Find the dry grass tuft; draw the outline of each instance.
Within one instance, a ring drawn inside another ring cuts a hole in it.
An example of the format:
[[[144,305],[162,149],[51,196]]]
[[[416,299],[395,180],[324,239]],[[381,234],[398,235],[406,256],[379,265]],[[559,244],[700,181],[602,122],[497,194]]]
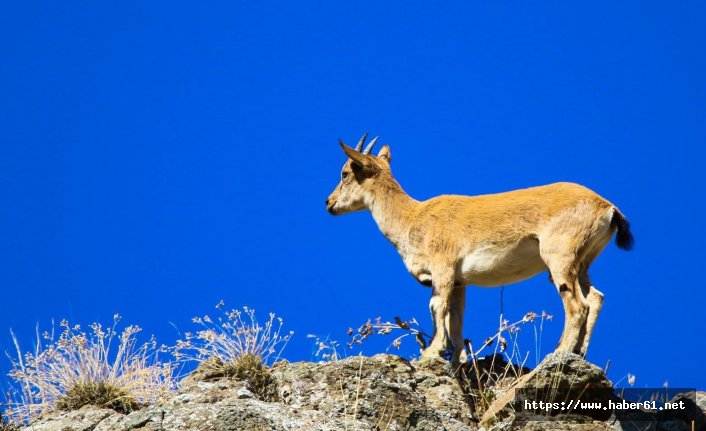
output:
[[[245,307],[241,309],[224,310],[224,305],[222,300],[215,308],[224,314],[215,320],[207,316],[194,318],[193,322],[204,328],[194,333],[186,333],[185,340],[178,340],[175,349],[175,355],[179,360],[202,362],[210,358],[216,358],[223,364],[228,364],[246,355],[253,355],[260,358],[264,364],[269,363],[271,358],[275,355],[273,362],[278,360],[282,351],[286,346],[294,332],[282,335],[283,320],[270,313],[268,321],[262,326],[255,317],[255,310]]]
[[[141,406],[135,399],[125,391],[113,385],[103,382],[91,382],[77,384],[71,388],[68,392],[57,400],[57,409],[60,410],[70,411],[77,410],[86,405],[92,405],[104,408],[109,408],[121,413],[126,414],[139,409]]]
[[[115,314],[113,325],[107,329],[97,323],[90,325],[90,332],[82,331],[79,325],[71,326],[66,320],[59,323],[63,330],[56,341],[53,333],[37,334],[35,352],[22,352],[17,339],[13,334],[17,357],[11,359],[14,368],[8,373],[13,382],[13,387],[8,395],[8,406],[4,415],[11,424],[27,423],[41,414],[59,409],[66,410],[76,409],[88,404],[111,408],[123,412],[128,412],[147,404],[152,404],[168,395],[176,386],[173,375],[174,367],[172,363],[159,361],[158,356],[165,348],[157,345],[155,339],[138,346],[136,336],[142,330],[136,326],[128,326],[119,335],[116,329],[120,318]]]
[[[267,401],[278,401],[279,399],[276,382],[272,377],[270,368],[263,365],[262,359],[258,356],[251,354],[246,354],[224,365],[224,370],[227,376],[246,381],[248,389],[256,395],[260,400]]]
[[[282,351],[286,346],[293,333],[282,334],[283,321],[270,312],[268,322],[262,325],[256,319],[254,310],[247,307],[223,311],[224,305],[222,301],[215,307],[224,314],[215,320],[207,316],[194,318],[193,322],[204,328],[194,334],[187,332],[185,340],[178,340],[174,355],[181,361],[196,361],[211,372],[247,381],[248,389],[262,400],[272,401],[277,399],[277,388],[267,364],[278,360]]]

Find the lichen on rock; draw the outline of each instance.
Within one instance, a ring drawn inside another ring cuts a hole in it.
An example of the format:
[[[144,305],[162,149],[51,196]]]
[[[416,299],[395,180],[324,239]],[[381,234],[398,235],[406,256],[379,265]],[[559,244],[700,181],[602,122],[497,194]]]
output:
[[[250,431],[331,431],[352,430],[369,431],[386,430],[451,431],[500,430],[583,430],[588,431],[630,429],[627,422],[613,418],[602,420],[583,415],[565,415],[552,419],[534,417],[530,414],[513,410],[511,402],[501,408],[506,414],[498,415],[495,421],[481,422],[482,411],[474,410],[473,387],[462,380],[445,361],[411,362],[394,355],[377,355],[372,357],[356,356],[333,362],[315,363],[310,362],[282,363],[267,369],[276,389],[276,397],[269,400],[260,398],[253,393],[246,378],[222,375],[201,368],[182,381],[180,389],[164,402],[126,414],[88,405],[71,412],[56,411],[40,418],[24,431]],[[537,369],[525,375],[523,383],[539,389],[549,386],[612,387],[600,368],[587,362],[578,355],[550,355]],[[667,429],[658,427],[659,419],[670,419],[670,429],[678,429],[684,418],[659,418],[655,415],[643,417],[642,429]],[[702,419],[706,396],[697,392],[689,406]],[[500,387],[490,387],[500,399],[510,390],[506,381],[498,380]]]

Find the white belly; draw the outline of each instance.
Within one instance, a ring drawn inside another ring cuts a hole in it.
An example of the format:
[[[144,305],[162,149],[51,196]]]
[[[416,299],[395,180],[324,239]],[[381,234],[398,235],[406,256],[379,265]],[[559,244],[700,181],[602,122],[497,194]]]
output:
[[[534,239],[526,239],[519,243],[504,247],[490,244],[479,246],[463,257],[457,268],[457,278],[462,280],[466,284],[488,287],[493,287],[518,282],[533,276],[547,269],[539,254],[538,242]]]

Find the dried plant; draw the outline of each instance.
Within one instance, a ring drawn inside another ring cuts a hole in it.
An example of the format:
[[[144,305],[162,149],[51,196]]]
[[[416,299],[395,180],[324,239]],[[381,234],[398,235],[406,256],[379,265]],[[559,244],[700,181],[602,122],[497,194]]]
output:
[[[263,365],[262,359],[258,356],[251,354],[245,354],[224,365],[222,369],[225,375],[236,379],[245,381],[249,390],[259,399],[263,401],[274,402],[279,401],[278,386],[276,381],[272,376],[271,369]]]
[[[216,376],[230,377],[245,381],[248,388],[260,399],[266,401],[278,401],[277,382],[272,378],[270,369],[266,366],[275,354],[272,362],[276,362],[293,334],[292,332],[282,335],[283,320],[270,313],[268,321],[262,326],[255,317],[255,310],[248,308],[226,310],[222,300],[216,306],[217,310],[223,314],[214,320],[208,316],[194,318],[193,322],[204,328],[194,333],[186,333],[185,340],[178,340],[173,352],[177,359],[184,362],[195,361],[204,369]]]
[[[10,423],[4,422],[2,418],[0,416],[0,431],[19,431],[20,429],[19,427]]]
[[[314,340],[314,344],[312,352],[312,356],[321,362],[334,362],[343,358],[339,352],[340,344],[338,341],[332,339],[328,336],[323,337],[313,334],[308,334],[307,338]]]
[[[483,411],[490,405],[495,397],[495,392],[490,387],[501,389],[509,387],[528,370],[525,365],[530,353],[529,351],[523,352],[519,345],[518,340],[522,326],[531,323],[534,329],[535,347],[535,357],[538,358],[544,321],[550,320],[554,317],[544,311],[540,314],[529,311],[521,319],[511,323],[500,314],[498,329],[494,335],[487,338],[477,350],[472,347],[470,340],[465,340],[471,363],[470,369],[463,370],[467,388],[475,400],[474,405],[478,411]],[[493,353],[480,360],[478,356],[491,346],[494,346]]]
[[[112,326],[105,330],[100,323],[91,324],[89,332],[82,331],[79,325],[71,325],[65,320],[60,323],[63,332],[54,340],[54,331],[40,335],[38,329],[35,352],[23,352],[15,335],[12,332],[17,358],[10,357],[13,367],[9,374],[13,384],[8,394],[8,407],[4,414],[7,420],[14,424],[25,423],[43,413],[59,409],[75,409],[88,404],[97,405],[127,412],[162,399],[176,386],[173,375],[174,367],[172,363],[159,361],[158,355],[164,351],[166,347],[158,346],[154,338],[138,347],[137,334],[142,330],[137,326],[128,326],[119,334],[116,328],[121,317],[116,314]]]
[[[193,322],[203,328],[195,333],[185,333],[185,340],[178,340],[175,349],[175,356],[182,361],[194,361],[201,363],[209,359],[215,364],[221,364],[225,367],[247,354],[258,358],[265,364],[277,361],[294,332],[282,334],[283,320],[270,313],[268,321],[262,326],[255,317],[255,310],[244,306],[241,311],[237,309],[225,310],[223,300],[215,308],[223,314],[214,320],[208,316],[194,318]]]
[[[494,353],[501,353],[506,352],[508,345],[508,341],[504,336],[506,333],[511,339],[513,346],[517,346],[517,336],[521,330],[521,326],[527,323],[533,323],[538,319],[540,320],[539,339],[541,339],[541,332],[544,320],[551,320],[554,316],[547,314],[544,310],[540,315],[530,311],[523,316],[523,318],[512,323],[500,316],[500,324],[496,333],[492,336],[487,338],[481,347],[476,351],[472,352],[474,356],[477,356],[490,346],[497,342],[497,347]],[[535,340],[536,349],[539,349],[537,340]],[[538,334],[535,326],[535,339]],[[513,354],[518,352],[513,351]]]
[[[529,353],[523,354],[518,343],[518,337],[523,325],[530,324],[534,325],[535,347],[536,353],[541,343],[541,337],[544,320],[551,320],[553,316],[543,311],[542,313],[528,312],[520,319],[512,323],[500,316],[500,322],[496,333],[486,339],[480,347],[474,349],[470,340],[464,340],[470,362],[459,367],[457,375],[464,381],[462,386],[476,399],[475,406],[481,410],[491,403],[495,395],[488,387],[515,380],[522,376]],[[431,336],[423,331],[416,319],[403,320],[398,317],[394,317],[394,322],[384,321],[379,317],[374,320],[369,320],[356,330],[349,328],[347,333],[351,338],[348,347],[361,344],[372,335],[387,335],[397,331],[402,331],[401,335],[396,337],[388,347],[399,349],[403,340],[408,337],[413,337],[422,350],[430,343]],[[487,348],[494,346],[492,353],[482,360],[478,358],[483,352],[491,353]],[[449,360],[451,353],[450,349],[442,355]]]
[[[386,335],[391,333],[396,330],[404,331],[401,335],[397,337],[392,341],[387,350],[391,347],[399,349],[403,340],[409,336],[413,336],[415,340],[423,350],[428,344],[427,340],[431,340],[431,336],[424,332],[414,317],[406,321],[397,316],[394,323],[388,321],[383,322],[379,316],[373,321],[369,320],[356,330],[349,328],[347,332],[351,339],[347,346],[352,349],[354,345],[360,345],[367,339],[375,334],[382,335]]]

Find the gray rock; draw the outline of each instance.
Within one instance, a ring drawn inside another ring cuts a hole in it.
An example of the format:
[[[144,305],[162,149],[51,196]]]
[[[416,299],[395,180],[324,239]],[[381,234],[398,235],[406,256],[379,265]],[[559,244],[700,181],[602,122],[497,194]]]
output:
[[[706,392],[699,391],[676,395],[670,402],[675,403],[681,402],[685,408],[676,410],[665,410],[661,411],[658,417],[660,421],[665,422],[661,425],[661,429],[680,429],[681,424],[688,424],[687,429],[691,431],[691,421],[693,420],[695,430],[706,431]]]
[[[276,369],[273,374],[278,381],[283,402],[298,410],[314,410],[337,418],[354,418],[364,421],[373,429],[377,427],[390,430],[407,429],[425,430],[470,429],[471,412],[459,384],[449,373],[448,369],[429,369],[413,365],[399,357],[391,355],[378,355],[370,358],[354,357],[332,363],[315,364],[305,363],[295,363]],[[418,386],[418,381],[429,381]]]
[[[534,371],[532,376],[527,383],[527,386],[533,387],[544,388],[548,387],[585,390],[589,388],[594,389],[612,389],[613,385],[606,377],[602,369],[591,363],[586,361],[579,355],[572,353],[552,353],[547,356]]]
[[[485,416],[480,428],[473,409],[473,382],[454,375],[446,361],[410,362],[393,355],[378,355],[371,357],[353,357],[329,363],[282,363],[271,369],[277,393],[277,402],[263,401],[254,396],[244,381],[220,376],[207,370],[198,370],[181,382],[181,388],[166,401],[125,415],[106,409],[88,406],[73,412],[54,412],[41,417],[22,431],[293,431],[390,430],[448,431],[503,430],[574,430],[599,431],[636,429],[625,418],[600,420],[583,415],[563,414],[549,420],[518,410],[512,405],[517,387],[536,390],[523,396],[538,399],[548,396],[561,397],[574,396],[571,391],[592,388],[611,389],[611,385],[600,369],[576,355],[549,355],[536,370],[526,374],[512,386],[506,381],[488,382],[485,389],[497,395],[495,403],[499,409],[489,422]],[[659,431],[683,429],[683,421],[675,417],[660,421],[656,414],[644,414],[639,429]],[[706,408],[706,394],[700,392],[688,399],[695,415],[700,421]],[[488,363],[498,365],[497,358]],[[557,392],[563,387],[567,392]]]
[[[53,412],[42,417],[29,426],[24,428],[23,431],[93,431],[98,423],[111,416],[119,414],[114,411],[91,406],[85,406],[78,410],[67,412],[61,411]]]
[[[255,397],[253,393],[249,390],[246,388],[242,388],[237,391],[237,397],[240,399],[250,399]]]
[[[551,353],[539,364],[537,368],[514,382],[513,386],[498,395],[484,414],[481,421],[486,427],[490,427],[499,422],[503,422],[524,419],[516,412],[522,412],[526,401],[540,403],[558,403],[560,407],[547,413],[554,415],[559,414],[569,414],[574,411],[569,407],[567,411],[562,410],[562,403],[568,403],[572,400],[580,400],[590,402],[598,401],[607,402],[612,396],[612,384],[606,377],[600,368],[584,360],[581,356],[571,353]],[[610,412],[593,410],[589,412],[582,412],[604,421],[610,418]],[[537,422],[530,420],[531,426]]]

